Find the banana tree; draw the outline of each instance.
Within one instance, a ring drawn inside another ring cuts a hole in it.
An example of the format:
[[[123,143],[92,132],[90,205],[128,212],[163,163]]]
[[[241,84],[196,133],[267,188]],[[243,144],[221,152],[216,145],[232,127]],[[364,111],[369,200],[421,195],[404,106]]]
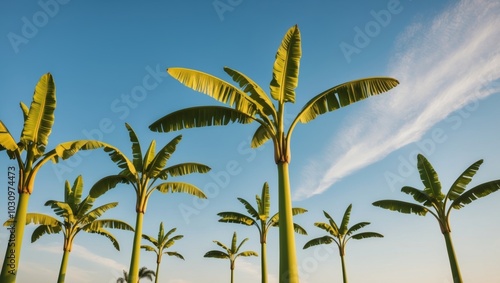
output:
[[[118,242],[112,234],[104,228],[112,228],[124,230],[133,231],[133,228],[128,224],[122,221],[113,219],[97,219],[108,210],[117,206],[118,202],[109,203],[92,209],[95,199],[88,196],[82,200],[83,180],[80,174],[75,181],[72,187],[67,180],[65,184],[65,190],[64,201],[49,200],[45,204],[53,209],[55,214],[63,219],[63,222],[49,215],[38,213],[27,213],[26,220],[26,224],[34,224],[39,225],[34,231],[31,238],[32,243],[45,234],[57,234],[62,231],[64,235],[63,254],[57,282],[64,283],[69,256],[76,236],[79,232],[95,233],[107,237],[112,243],[115,248],[119,251],[119,246]],[[7,221],[4,225],[9,225],[11,221]]]
[[[149,279],[151,282],[153,279],[153,277],[156,277],[155,272],[151,270],[150,270],[146,267],[142,267],[139,269],[138,276],[139,279],[138,279],[137,283],[139,283],[140,279],[144,279],[142,278]],[[128,273],[124,270],[123,269],[123,274],[124,276],[117,279],[116,283],[126,283],[128,279]]]
[[[155,155],[156,145],[155,140],[152,140],[145,154],[143,155],[137,135],[129,124],[125,124],[132,144],[132,161],[128,158],[118,149],[110,145],[104,146],[104,151],[109,153],[111,159],[122,171],[115,175],[107,176],[97,181],[89,193],[93,197],[98,197],[114,187],[120,183],[130,184],[134,189],[136,194],[136,220],[135,229],[129,274],[129,282],[136,282],[138,277],[143,220],[149,198],[153,192],[158,191],[162,193],[186,193],[201,198],[206,198],[205,194],[197,187],[191,184],[184,182],[175,182],[167,181],[168,177],[174,177],[186,175],[193,173],[207,173],[210,169],[208,166],[198,163],[191,162],[178,164],[167,167],[167,162],[175,151],[178,144],[183,136],[177,136],[163,147]],[[157,180],[166,181],[155,185]]]
[[[256,195],[257,209],[252,206],[249,202],[241,198],[237,198],[245,207],[250,216],[235,212],[222,212],[217,215],[221,217],[218,222],[232,223],[236,223],[248,226],[254,226],[258,228],[261,246],[261,275],[263,283],[267,282],[267,234],[271,226],[272,227],[278,227],[279,223],[279,214],[277,213],[270,217],[270,200],[269,187],[266,181],[263,186],[261,196]],[[303,235],[307,235],[307,231],[299,225],[293,222],[295,232]],[[292,208],[292,214],[295,215],[307,212],[307,210],[302,208]]]
[[[233,283],[234,281],[234,276],[235,262],[237,258],[240,257],[258,256],[257,252],[252,251],[248,251],[238,252],[242,246],[249,238],[245,238],[238,246],[237,241],[237,235],[235,231],[233,234],[231,246],[230,248],[218,241],[214,241],[217,245],[221,247],[224,251],[214,250],[208,252],[203,256],[208,258],[229,259],[230,261],[230,282]]]
[[[291,153],[290,144],[293,131],[298,123],[307,123],[313,120],[318,116],[372,96],[386,92],[398,85],[398,81],[392,78],[384,77],[372,77],[346,82],[325,90],[308,101],[289,125],[287,130],[285,126],[285,103],[295,103],[295,89],[298,84],[299,65],[301,56],[301,38],[298,26],[293,26],[287,31],[275,56],[272,79],[270,85],[270,98],[263,89],[252,80],[240,72],[224,66],[224,70],[238,86],[236,86],[212,75],[196,70],[181,68],[170,68],[166,71],[174,78],[188,87],[205,94],[228,106],[204,106],[187,108],[170,113],[154,122],[149,127],[152,131],[167,132],[188,128],[221,125],[226,125],[231,122],[245,124],[257,122],[259,126],[253,136],[251,146],[255,149],[271,139],[274,147],[274,158],[277,165],[278,177],[278,188],[280,223],[279,229],[280,239],[280,282],[299,282],[294,235],[292,205],[289,177],[289,164],[291,160]],[[270,99],[275,99],[276,105]]]
[[[370,224],[369,222],[360,222],[349,227],[349,223],[352,206],[350,204],[344,213],[340,227],[327,212],[323,211],[324,215],[327,219],[329,223],[319,222],[314,223],[315,226],[329,233],[329,235],[312,239],[305,244],[303,248],[306,249],[313,246],[335,242],[338,247],[341,260],[343,280],[344,283],[348,283],[344,255],[345,257],[345,246],[350,239],[360,240],[365,238],[384,237],[381,234],[373,232],[365,232],[354,234],[353,233]]]
[[[396,200],[382,200],[374,202],[373,205],[382,208],[407,214],[415,214],[421,216],[425,216],[428,212],[438,221],[441,232],[444,236],[449,260],[454,283],[463,282],[457,258],[454,249],[451,236],[451,231],[449,219],[452,209],[460,209],[475,200],[486,196],[500,189],[500,180],[495,180],[480,184],[466,191],[466,186],[469,184],[483,162],[482,159],[475,162],[466,169],[455,181],[451,186],[446,195],[443,194],[440,180],[437,173],[429,161],[420,153],[417,157],[417,166],[424,189],[420,190],[409,186],[404,186],[401,190],[402,192],[412,196],[418,203],[413,203]]]
[[[170,229],[165,235],[164,231],[163,222],[161,222],[159,227],[158,238],[155,238],[151,236],[143,234],[142,238],[150,242],[154,246],[148,245],[141,245],[141,248],[147,251],[155,252],[157,259],[157,265],[156,270],[155,283],[159,282],[158,281],[159,275],[159,269],[163,253],[169,256],[174,256],[184,260],[183,256],[177,252],[167,251],[164,252],[164,250],[169,248],[178,240],[182,239],[184,235],[177,235],[170,237],[176,230],[176,228]]]
[[[56,107],[56,88],[52,75],[48,73],[41,77],[35,88],[31,104],[29,108],[23,103],[19,103],[24,117],[24,123],[20,139],[17,143],[4,123],[0,120],[0,150],[6,150],[8,156],[17,161],[18,177],[18,186],[17,191],[19,195],[15,213],[9,214],[9,218],[15,220],[10,228],[11,236],[7,246],[0,276],[0,282],[7,283],[15,283],[19,264],[27,211],[30,197],[33,192],[36,176],[42,166],[48,161],[58,162],[60,158],[65,159],[69,158],[80,150],[88,150],[98,148],[104,145],[98,141],[84,140],[72,141],[59,144],[53,149],[46,152],[46,148],[54,120],[54,111]],[[9,198],[15,197],[15,192],[9,189]],[[15,166],[9,167],[9,171],[15,170]],[[14,180],[10,179],[8,183],[14,185]],[[8,206],[15,206],[13,200]]]

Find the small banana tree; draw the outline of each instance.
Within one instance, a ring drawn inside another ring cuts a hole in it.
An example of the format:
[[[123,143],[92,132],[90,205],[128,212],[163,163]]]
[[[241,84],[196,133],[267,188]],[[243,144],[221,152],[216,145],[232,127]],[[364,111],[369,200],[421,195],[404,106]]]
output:
[[[231,246],[230,248],[218,241],[214,241],[217,245],[221,247],[224,251],[212,250],[206,253],[203,257],[212,258],[225,259],[229,259],[230,263],[230,282],[233,283],[234,281],[234,276],[235,262],[237,258],[240,257],[258,256],[257,252],[252,251],[248,251],[238,252],[242,246],[249,238],[245,238],[238,246],[237,241],[237,235],[235,231],[233,234]]]
[[[104,145],[98,141],[84,140],[72,141],[59,144],[52,150],[45,151],[55,118],[54,113],[56,106],[56,89],[54,79],[50,73],[46,73],[41,77],[36,85],[29,109],[22,101],[20,105],[24,119],[24,123],[20,140],[16,142],[6,125],[0,120],[0,151],[6,150],[8,156],[17,161],[18,179],[18,186],[17,191],[19,195],[15,215],[8,215],[14,222],[11,229],[13,241],[8,241],[0,275],[0,283],[14,283],[16,279],[20,258],[29,201],[30,197],[34,190],[35,179],[40,169],[49,161],[58,162],[60,158],[65,159],[69,158],[80,150],[88,150],[98,148]],[[9,196],[13,196],[15,192],[9,190]],[[14,171],[15,167],[9,167],[9,172]],[[14,202],[8,205],[15,206]]]
[[[350,239],[360,240],[365,238],[384,237],[381,234],[373,232],[364,232],[353,234],[353,233],[370,224],[369,222],[360,222],[348,228],[352,208],[352,204],[349,205],[344,214],[340,225],[339,227],[334,220],[327,212],[323,211],[324,215],[327,219],[329,223],[319,222],[314,223],[315,226],[329,233],[329,235],[312,239],[305,244],[303,248],[306,249],[313,246],[335,242],[338,247],[341,260],[343,280],[344,283],[348,283],[344,255],[345,257],[345,246]]]
[[[148,245],[141,245],[141,248],[147,251],[155,252],[157,259],[157,265],[156,270],[155,283],[157,283],[159,279],[159,269],[163,253],[169,256],[174,256],[184,260],[183,256],[177,252],[169,251],[163,251],[169,248],[178,240],[182,239],[184,235],[177,235],[170,237],[176,230],[176,228],[170,229],[165,235],[164,231],[163,222],[161,222],[159,229],[158,236],[156,239],[151,236],[143,234],[142,238],[150,242],[154,246]]]
[[[279,223],[279,212],[270,217],[270,201],[269,186],[266,181],[263,186],[261,196],[256,195],[257,208],[255,208],[247,201],[245,199],[239,198],[238,199],[245,207],[250,216],[235,212],[222,212],[217,215],[221,217],[218,222],[235,223],[250,226],[255,226],[259,232],[261,247],[261,271],[262,283],[267,283],[267,250],[266,246],[267,240],[267,234],[271,226],[272,227],[278,227]],[[296,223],[293,223],[295,232],[303,235],[307,235],[306,230]],[[292,214],[295,215],[307,212],[307,210],[302,208],[292,208]]]
[[[417,157],[417,166],[424,189],[420,190],[410,186],[406,186],[401,189],[402,192],[410,195],[419,204],[396,200],[382,200],[374,202],[373,205],[382,208],[407,214],[415,214],[421,216],[425,216],[428,212],[438,221],[441,232],[444,236],[452,274],[454,283],[463,282],[457,258],[454,249],[451,236],[451,231],[449,219],[452,209],[460,209],[475,200],[486,196],[500,189],[500,180],[495,180],[480,184],[466,191],[466,186],[469,184],[483,162],[482,159],[475,162],[466,169],[455,181],[451,186],[446,195],[443,194],[440,180],[437,173],[429,161],[420,153]]]
[[[226,105],[222,106],[199,106],[182,109],[168,114],[148,126],[152,131],[168,132],[197,127],[218,126],[234,123],[247,124],[254,122],[259,124],[252,138],[251,145],[254,148],[260,147],[268,141],[272,142],[274,150],[274,159],[277,166],[278,182],[278,197],[280,220],[279,230],[280,246],[280,263],[279,272],[280,282],[295,283],[299,282],[293,222],[291,187],[289,180],[289,164],[291,160],[291,137],[296,125],[300,123],[305,124],[326,113],[331,112],[372,96],[386,92],[400,84],[396,79],[385,77],[371,77],[345,82],[327,89],[311,98],[303,107],[290,124],[285,123],[285,103],[295,103],[295,90],[298,85],[300,59],[302,54],[300,29],[295,25],[287,31],[276,53],[268,95],[261,86],[239,71],[224,66],[224,71],[229,75],[236,85],[201,71],[184,68],[170,68],[166,71],[181,83],[192,89],[205,94]]]
[[[106,211],[117,206],[118,202],[109,203],[92,209],[95,199],[88,196],[82,200],[83,180],[80,174],[75,180],[73,186],[66,180],[65,187],[64,201],[49,200],[45,204],[53,209],[55,214],[63,219],[63,222],[49,215],[38,213],[27,213],[26,220],[26,224],[34,224],[39,225],[34,231],[31,238],[31,242],[35,242],[42,236],[46,234],[57,234],[62,232],[64,234],[63,255],[61,263],[57,283],[63,283],[65,279],[68,261],[76,235],[80,232],[95,233],[107,237],[112,243],[115,248],[119,251],[119,246],[118,242],[112,234],[104,228],[110,228],[133,231],[133,228],[128,224],[122,221],[113,219],[99,219]],[[9,220],[3,225],[10,225]]]
[[[150,270],[146,267],[141,267],[138,272],[138,278],[137,283],[139,283],[139,280],[145,278],[145,279],[149,279],[151,282],[153,279],[153,277],[156,277],[154,271]],[[129,282],[128,279],[129,278],[128,274],[124,269],[123,272],[123,277],[118,278],[116,282],[119,283],[124,283]]]
[[[167,181],[169,177],[174,177],[186,175],[193,173],[207,173],[211,169],[207,166],[199,163],[190,162],[167,166],[167,162],[175,151],[182,137],[181,135],[177,136],[164,146],[155,154],[156,146],[155,140],[151,141],[146,153],[143,155],[138,137],[135,132],[129,124],[125,124],[132,144],[132,161],[128,158],[118,149],[110,145],[104,146],[104,151],[108,152],[111,159],[122,171],[117,174],[104,177],[98,181],[90,191],[90,195],[94,197],[100,196],[120,183],[130,184],[134,189],[136,194],[136,220],[135,229],[129,274],[129,282],[136,282],[138,277],[143,220],[149,198],[153,192],[158,191],[162,193],[187,193],[200,198],[206,198],[205,194],[197,187],[191,184],[184,182],[177,182]],[[163,181],[157,185],[156,181]]]

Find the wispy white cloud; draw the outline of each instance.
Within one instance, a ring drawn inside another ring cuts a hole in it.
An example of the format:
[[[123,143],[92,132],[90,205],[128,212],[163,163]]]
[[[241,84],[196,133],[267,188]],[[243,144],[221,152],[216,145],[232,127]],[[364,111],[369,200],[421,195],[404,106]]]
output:
[[[236,262],[236,269],[239,274],[240,272],[245,273],[247,278],[249,277],[254,278],[255,278],[255,281],[260,281],[261,277],[261,269],[260,264],[258,265],[252,263],[241,258]],[[273,283],[278,282],[278,277],[273,274],[268,274],[268,282]]]
[[[122,270],[126,270],[129,268],[119,263],[114,260],[98,255],[90,251],[84,247],[79,245],[74,244],[71,253],[71,257],[76,257],[85,260],[102,267],[107,267],[110,272],[110,282],[115,282],[118,277],[122,276]],[[78,267],[70,264],[71,272],[68,272],[67,281],[78,283],[89,282],[90,278],[96,277],[93,272]],[[42,251],[62,255],[62,250],[61,246],[58,242],[57,244],[43,245],[37,245],[35,250]]]
[[[24,261],[23,259],[23,264],[20,264],[19,267],[18,278],[21,283],[26,278],[52,278],[56,279],[58,275],[58,270],[51,269],[40,263],[36,262],[28,261]]]
[[[97,264],[101,266],[106,266],[113,269],[121,270],[126,269],[124,265],[117,262],[111,259],[100,256],[90,251],[84,247],[79,245],[73,244],[73,248],[71,252],[71,256],[78,257]],[[55,245],[40,245],[35,248],[40,251],[44,251],[57,254],[62,254],[62,249],[60,244]]]
[[[437,16],[430,22],[418,22],[408,27],[396,42],[396,55],[392,58],[389,69],[391,76],[397,78],[401,84],[393,90],[390,95],[383,95],[372,100],[365,100],[363,110],[352,115],[341,131],[334,138],[331,149],[323,150],[328,154],[310,159],[302,173],[302,183],[294,193],[294,200],[304,199],[323,192],[340,180],[358,170],[383,158],[392,152],[408,144],[418,141],[427,130],[453,112],[474,101],[479,100],[499,91],[499,85],[490,83],[500,78],[500,50],[497,45],[500,40],[500,1],[474,0],[460,2]]]
[[[114,282],[120,277],[123,276],[123,270],[127,270],[129,268],[111,259],[100,256],[90,251],[86,248],[82,246],[73,244],[73,248],[70,257],[73,258],[87,261],[100,267],[103,267],[109,271],[108,277],[109,279],[109,283]],[[84,269],[73,264],[68,267],[68,273],[66,277],[66,281],[78,283],[91,283],[93,278],[97,276],[95,271]],[[34,248],[39,252],[48,252],[62,256],[62,249],[60,243],[54,243],[46,245],[38,245]]]

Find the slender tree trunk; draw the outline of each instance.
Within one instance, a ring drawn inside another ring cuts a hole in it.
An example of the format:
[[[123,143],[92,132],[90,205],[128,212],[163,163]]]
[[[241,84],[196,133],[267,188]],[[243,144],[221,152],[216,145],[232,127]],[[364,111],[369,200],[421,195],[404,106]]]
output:
[[[64,283],[67,267],[70,251],[66,249],[64,249],[63,255],[59,272],[57,283]]]
[[[280,162],[276,165],[278,166],[279,200],[279,240],[280,261],[279,268],[279,283],[299,283],[299,278],[297,266],[296,249],[295,244],[293,223],[292,206],[290,187],[289,178],[288,163],[284,162]]]
[[[343,283],[348,283],[347,274],[345,263],[345,258],[343,254],[341,254],[341,258],[342,270],[343,279]]]
[[[160,262],[158,259],[157,264],[155,276],[155,283],[158,283],[159,273]]]
[[[267,251],[266,242],[262,242],[261,245],[261,282],[263,283],[267,283]]]
[[[129,270],[129,277],[128,282],[138,282],[139,279],[138,276],[140,260],[140,247],[142,235],[142,230],[144,213],[140,212],[137,212],[135,231],[133,245],[131,260]]]
[[[8,227],[9,235],[7,242],[8,242],[4,259],[2,269],[0,276],[0,282],[5,283],[12,283],[16,282],[16,277],[18,269],[20,258],[22,243],[26,221],[26,217],[30,195],[29,193],[20,193],[16,210],[15,218],[15,222],[12,227]]]
[[[458,263],[453,246],[453,245],[450,232],[443,232],[445,239],[448,255],[452,274],[454,283],[463,283],[462,279],[459,266]]]
[[[230,264],[230,282],[233,283],[234,281],[234,262],[231,261]]]

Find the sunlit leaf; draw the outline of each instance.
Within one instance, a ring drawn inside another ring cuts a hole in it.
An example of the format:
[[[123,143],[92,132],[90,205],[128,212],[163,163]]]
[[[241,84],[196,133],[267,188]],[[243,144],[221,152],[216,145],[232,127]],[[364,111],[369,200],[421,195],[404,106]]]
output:
[[[293,223],[294,231],[299,234],[303,235],[307,235],[307,231],[301,226],[299,224]]]
[[[234,212],[219,212],[221,213],[216,214],[222,218],[217,221],[221,222],[232,223],[236,223],[245,225],[250,226],[255,224],[255,220],[247,216],[240,213]]]
[[[57,234],[61,232],[62,230],[62,225],[60,226],[40,225],[34,230],[31,237],[31,241],[32,243],[39,239],[42,236],[46,234]]]
[[[452,202],[451,207],[456,208],[454,209],[459,209],[475,200],[486,196],[490,194],[499,190],[500,188],[500,180],[495,180],[489,182],[483,183],[470,189],[458,197]]]
[[[194,173],[206,173],[210,171],[211,169],[210,167],[203,164],[197,163],[180,163],[182,164],[177,164],[164,169],[160,171],[160,173],[156,176],[164,180],[168,178],[169,175],[173,177],[182,176]]]
[[[38,145],[48,145],[48,138],[51,132],[54,121],[54,113],[56,106],[56,95],[55,97],[56,90],[54,81],[52,75],[49,73],[45,73],[40,79],[35,88],[33,99],[30,106],[27,119],[25,121],[21,137],[22,141],[32,142]]]
[[[295,89],[298,84],[299,67],[301,55],[301,43],[300,32],[297,25],[295,25],[287,31],[277,51],[273,68],[273,76],[270,85],[271,96],[281,104],[285,102],[295,102]]]
[[[429,210],[425,207],[420,205],[396,200],[380,200],[382,201],[377,201],[373,203],[373,205],[379,207],[390,210],[395,211],[402,213],[409,214],[414,214],[422,216],[425,216]]]
[[[296,119],[302,123],[307,123],[313,120],[318,116],[349,105],[367,98],[371,96],[380,94],[388,91],[398,85],[398,81],[392,78],[382,77],[374,77],[372,78],[365,78],[344,83],[331,88],[321,93],[309,100],[298,114]]]
[[[4,122],[0,121],[0,146],[9,151],[14,151],[18,149],[18,146],[16,142],[10,133],[7,128],[3,123]]]
[[[183,68],[168,68],[167,71],[171,76],[183,84],[192,89],[205,94],[223,103],[224,103],[237,110],[252,116],[256,113],[257,107],[246,93],[229,83],[221,79],[206,73],[195,70]]]
[[[142,172],[143,168],[143,160],[142,153],[139,141],[137,136],[135,132],[131,126],[127,123],[125,125],[129,133],[129,137],[132,144],[133,164],[136,170]]]
[[[440,201],[444,199],[444,196],[441,189],[441,184],[439,180],[438,176],[436,172],[430,163],[423,155],[419,154],[417,157],[418,163],[417,161],[417,165],[420,175],[420,177],[425,187],[424,192],[428,195],[435,198]]]
[[[431,197],[426,193],[415,188],[407,186],[406,186],[401,189],[402,193],[403,192],[410,195],[418,202],[424,205],[424,206],[431,207],[433,202],[435,199]]]
[[[228,107],[218,106],[201,106],[199,107],[192,107],[172,112],[164,116],[153,123],[149,127],[150,130],[157,132],[168,132],[199,127],[214,126],[221,126],[233,123],[247,124],[256,121],[254,117],[245,113]]]
[[[468,167],[456,180],[450,188],[450,189],[447,194],[448,199],[452,201],[459,197],[465,190],[467,185],[469,184],[483,162],[483,160],[482,159],[477,161]]]
[[[178,144],[182,140],[182,135],[178,135],[169,142],[163,147],[159,151],[155,156],[151,163],[147,165],[147,168],[145,168],[147,171],[146,175],[152,178],[156,178],[161,171],[163,170],[171,156],[175,151]]]
[[[319,237],[311,240],[306,243],[303,248],[304,249],[306,249],[310,247],[319,245],[324,244],[329,244],[333,242],[334,242],[334,238],[333,238],[330,236],[322,236],[324,237]]]
[[[358,223],[350,227],[345,234],[346,235],[350,235],[354,232],[370,224],[369,222],[361,222],[359,223]]]
[[[186,193],[195,196],[199,198],[205,199],[207,198],[205,194],[200,189],[193,185],[188,183],[180,182],[167,182],[159,185],[155,187],[157,190],[163,193],[171,192],[172,193]]]
[[[249,202],[242,198],[238,198],[238,199],[245,207],[248,213],[255,219],[260,219],[260,217],[259,213]]]
[[[238,83],[240,88],[245,92],[250,94],[250,97],[254,100],[257,107],[262,109],[262,112],[266,115],[276,117],[277,115],[276,111],[272,102],[269,98],[263,89],[251,79],[242,73],[227,67],[224,67],[224,71],[231,76],[234,82]]]
[[[339,233],[342,235],[344,235],[347,233],[349,220],[350,220],[350,215],[352,208],[352,204],[350,204],[347,208],[342,219],[341,225],[339,229]]]
[[[121,175],[111,175],[102,178],[95,183],[91,188],[89,192],[89,196],[95,199],[99,197],[108,191],[114,188],[120,183],[129,183],[128,179]]]
[[[272,133],[269,132],[269,127],[261,124],[257,129],[252,138],[251,143],[251,147],[253,148],[257,148],[264,144],[265,143],[273,137]]]

